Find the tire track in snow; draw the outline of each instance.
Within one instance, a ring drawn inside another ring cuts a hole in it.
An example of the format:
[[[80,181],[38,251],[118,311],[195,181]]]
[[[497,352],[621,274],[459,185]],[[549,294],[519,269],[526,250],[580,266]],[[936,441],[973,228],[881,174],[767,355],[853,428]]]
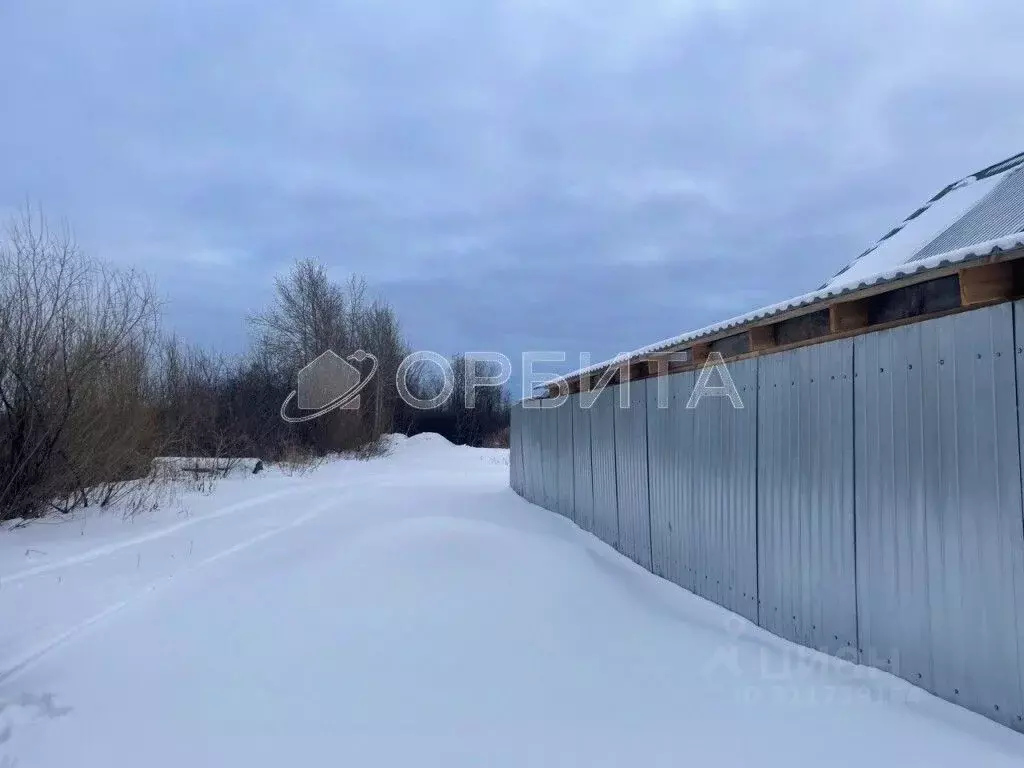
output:
[[[217,519],[274,501],[286,496],[309,493],[319,489],[317,488],[287,489],[266,494],[227,506],[209,514],[195,517],[190,517],[170,525],[133,538],[122,540],[98,547],[52,562],[39,565],[4,576],[0,574],[0,586],[4,587],[30,578],[77,565],[90,562],[126,549],[160,539],[196,524]]]
[[[187,577],[217,562],[266,540],[305,524],[338,503],[336,496],[329,501],[316,505],[309,511],[283,525],[264,531],[205,558],[190,567],[160,579],[139,590],[132,595],[109,606],[24,654],[21,658],[0,668],[0,686],[8,683],[18,675],[83,633],[129,606],[137,603],[159,592],[182,577]],[[238,512],[237,508],[250,505],[234,505],[216,514],[221,517],[230,509]],[[282,495],[295,494],[293,490],[271,495],[276,498]],[[269,498],[261,496],[261,501]],[[211,515],[202,519],[212,519]]]

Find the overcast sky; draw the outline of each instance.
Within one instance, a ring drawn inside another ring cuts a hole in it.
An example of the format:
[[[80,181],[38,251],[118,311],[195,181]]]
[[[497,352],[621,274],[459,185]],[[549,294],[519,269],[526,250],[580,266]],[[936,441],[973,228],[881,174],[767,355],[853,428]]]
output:
[[[297,257],[316,256],[340,279],[357,271],[397,307],[412,345],[446,353],[489,348],[517,356],[524,349],[587,350],[596,360],[815,288],[945,183],[1024,149],[1024,4],[1018,0],[504,0],[298,0],[294,2],[145,0],[0,0],[0,209],[14,210],[27,199],[68,220],[90,254],[146,267],[159,281],[171,327],[198,342],[237,352],[245,343],[244,315],[268,302],[273,277]]]

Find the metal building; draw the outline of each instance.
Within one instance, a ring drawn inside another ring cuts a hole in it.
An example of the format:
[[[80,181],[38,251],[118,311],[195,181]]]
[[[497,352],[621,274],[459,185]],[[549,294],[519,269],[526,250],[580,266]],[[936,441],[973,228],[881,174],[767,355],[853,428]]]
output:
[[[1024,509],[1021,459],[1024,439],[1024,163],[1024,154],[952,183],[817,291],[654,345],[572,374],[564,380],[572,393],[564,406],[548,408],[561,385],[553,383],[546,399],[518,404],[512,411],[510,482],[517,493],[576,522],[645,568],[794,642],[902,677],[917,686],[1018,730],[1024,730]],[[721,384],[710,396],[694,397],[711,376]],[[602,374],[611,374],[611,387],[590,393]]]

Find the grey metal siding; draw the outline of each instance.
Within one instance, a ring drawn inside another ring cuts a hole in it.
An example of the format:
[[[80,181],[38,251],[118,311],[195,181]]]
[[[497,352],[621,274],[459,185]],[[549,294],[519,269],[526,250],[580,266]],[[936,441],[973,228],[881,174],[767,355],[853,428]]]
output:
[[[1007,304],[858,337],[856,341],[856,489],[861,661],[900,676],[947,699],[1016,727],[1024,715],[1021,632],[1024,609],[1024,558],[1018,420],[1007,417],[1016,411],[1018,377],[1015,369],[1013,308]]]
[[[590,411],[582,408],[579,393],[570,397],[568,406],[571,410],[573,437],[574,506],[576,523],[586,531],[594,531],[594,502],[591,445]]]
[[[687,589],[694,590],[696,583],[695,572],[686,555],[687,511],[691,477],[686,469],[694,448],[691,423],[684,421],[685,406],[695,383],[695,373],[687,372],[652,380],[648,388],[648,420],[650,504],[653,572]],[[661,403],[666,407],[659,408],[659,390]]]
[[[523,492],[522,481],[521,417],[522,408],[520,404],[516,403],[509,408],[510,423],[509,436],[509,459],[510,487],[521,496]]]
[[[615,387],[616,399],[614,413],[616,470],[619,530],[619,550],[645,568],[651,569],[651,543],[647,455],[646,380]],[[618,397],[628,397],[628,401],[620,402]]]
[[[543,413],[540,409],[524,405],[523,416],[523,441],[525,478],[526,482],[527,499],[537,505],[544,506],[546,502],[543,481],[543,450],[541,429]]]
[[[756,622],[757,618],[757,519],[756,515],[757,399],[757,360],[729,364],[728,370],[746,407],[735,410],[728,398],[704,396],[692,410],[686,407],[697,380],[697,373],[689,372],[649,381],[648,406],[651,518],[654,572]],[[662,386],[661,409],[657,387]],[[712,383],[718,385],[717,374]]]
[[[574,461],[572,401],[567,399],[564,404],[558,407],[552,414],[557,422],[557,443],[558,465],[557,492],[558,505],[557,510],[570,520],[575,520],[574,499]]]
[[[606,389],[597,396],[590,409],[593,477],[594,513],[594,534],[610,545],[618,548],[619,534],[617,503],[616,476],[615,404],[616,392],[612,389]]]
[[[528,468],[532,450],[528,438],[528,413],[521,402],[518,406],[519,411],[516,422],[521,454],[521,475],[520,486],[517,493],[527,500],[531,500],[530,494]]]
[[[728,397],[703,396],[693,409],[684,409],[683,419],[690,424],[693,440],[689,469],[692,518],[696,525],[691,529],[694,560],[705,584],[697,583],[697,593],[752,620],[757,621],[757,527],[756,504],[757,472],[757,360],[748,360],[727,365],[727,370],[743,402],[743,409],[735,408]]]
[[[559,466],[558,443],[558,426],[556,409],[549,407],[541,409],[537,412],[541,425],[542,457],[542,491],[543,506],[551,511],[560,512],[558,501],[558,478]]]
[[[618,389],[606,390],[589,410],[578,394],[558,410],[513,408],[511,473],[526,499],[572,516],[580,525],[663,577],[749,618],[783,638],[895,673],[941,696],[1024,731],[1024,509],[1020,452],[1024,431],[1024,301],[729,364],[729,370],[746,407],[736,411],[726,398],[704,398],[695,410],[685,408],[698,376],[695,371],[633,384],[629,409],[617,410]],[[658,408],[659,390],[667,395],[667,408]]]
[[[760,358],[758,396],[758,517],[760,622],[763,627],[787,639],[849,659],[857,658],[853,464],[853,340],[841,340]]]

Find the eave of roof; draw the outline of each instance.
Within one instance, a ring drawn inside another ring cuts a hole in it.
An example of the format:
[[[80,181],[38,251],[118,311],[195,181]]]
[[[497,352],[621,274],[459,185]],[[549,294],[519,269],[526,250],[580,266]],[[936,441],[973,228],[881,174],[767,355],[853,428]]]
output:
[[[710,325],[672,337],[553,379],[542,386],[580,377],[652,355],[676,350],[707,337],[731,330],[736,330],[796,309],[801,309],[824,303],[837,297],[864,291],[868,289],[957,265],[1014,251],[1021,251],[1020,256],[1024,256],[1024,233],[1018,233],[933,256],[906,264],[840,285],[823,288]]]

